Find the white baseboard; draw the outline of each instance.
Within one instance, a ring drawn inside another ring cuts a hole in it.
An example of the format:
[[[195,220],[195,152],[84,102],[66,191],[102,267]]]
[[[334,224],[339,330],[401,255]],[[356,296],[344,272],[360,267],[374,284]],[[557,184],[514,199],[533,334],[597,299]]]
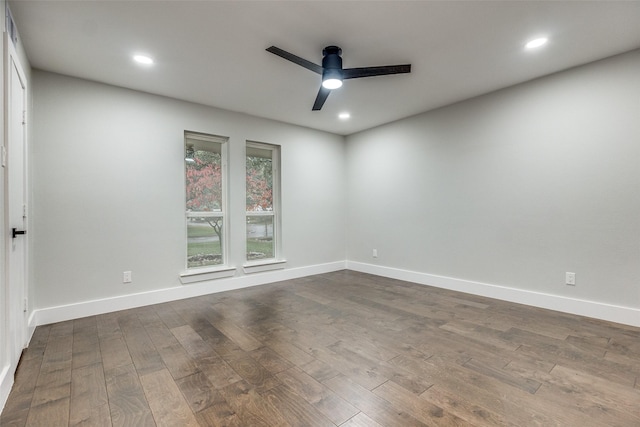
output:
[[[341,261],[325,264],[266,272],[249,275],[207,281],[147,292],[119,296],[115,297],[35,310],[29,318],[29,331],[31,336],[36,326],[138,307],[265,284],[346,269],[457,291],[583,316],[634,326],[640,328],[640,309],[584,300],[484,283],[453,278],[351,261]]]
[[[10,393],[14,380],[13,374],[16,367],[7,365],[0,370],[0,413],[4,408],[4,406]]]
[[[351,261],[346,261],[347,269],[420,284],[478,295],[501,300],[572,314],[594,318],[637,327],[640,327],[640,309],[571,298],[556,295],[537,292],[447,277]]]
[[[249,275],[212,280],[152,291],[82,302],[60,306],[43,308],[35,310],[30,317],[29,325],[33,330],[37,326],[111,312],[139,307],[209,294],[254,286],[319,274],[342,270],[346,268],[346,261],[340,261],[331,263],[259,273]]]
[[[18,365],[8,364],[1,368],[3,369],[0,372],[0,412],[3,410],[10,393],[12,387],[14,383],[14,376]],[[32,312],[28,321],[29,325],[27,329],[27,335],[25,338],[26,342],[29,343],[32,337],[35,330],[35,325],[32,325],[34,315]]]
[[[36,311],[32,311],[29,316],[28,320],[27,329],[27,338],[26,340],[27,344],[30,343],[31,339],[32,338],[35,331],[37,325],[36,322]]]

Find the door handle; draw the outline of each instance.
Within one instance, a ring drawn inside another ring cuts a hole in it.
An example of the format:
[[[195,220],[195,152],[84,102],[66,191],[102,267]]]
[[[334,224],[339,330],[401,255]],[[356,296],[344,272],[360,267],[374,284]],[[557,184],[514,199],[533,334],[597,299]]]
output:
[[[15,239],[17,235],[24,235],[26,234],[26,230],[17,230],[17,228],[12,228],[12,238]]]

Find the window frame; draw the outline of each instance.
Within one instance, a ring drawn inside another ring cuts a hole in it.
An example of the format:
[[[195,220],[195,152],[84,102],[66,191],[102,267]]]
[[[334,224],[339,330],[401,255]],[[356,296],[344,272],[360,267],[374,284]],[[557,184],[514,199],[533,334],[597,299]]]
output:
[[[229,232],[230,228],[229,219],[228,187],[229,183],[228,166],[228,146],[229,138],[216,135],[190,131],[184,131],[184,153],[186,153],[190,141],[200,145],[206,149],[206,144],[217,144],[220,150],[221,172],[221,196],[220,211],[188,211],[186,206],[187,198],[187,170],[186,161],[184,165],[184,184],[185,192],[184,203],[185,215],[184,219],[185,233],[185,243],[184,270],[180,276],[183,283],[233,275],[235,268],[229,266]],[[195,218],[209,217],[222,219],[221,242],[220,246],[222,263],[211,265],[188,267],[188,219]]]
[[[271,152],[272,169],[272,211],[246,211],[246,195],[247,189],[245,188],[245,213],[244,224],[245,226],[244,239],[245,248],[244,253],[244,272],[249,273],[284,268],[286,261],[283,257],[282,251],[281,202],[281,146],[274,144],[247,140],[245,145],[245,187],[247,177],[246,160],[248,156],[249,149],[253,148],[263,150],[267,150]],[[251,260],[247,260],[247,218],[250,216],[268,216],[272,217],[273,229],[273,246],[274,256],[270,258]]]

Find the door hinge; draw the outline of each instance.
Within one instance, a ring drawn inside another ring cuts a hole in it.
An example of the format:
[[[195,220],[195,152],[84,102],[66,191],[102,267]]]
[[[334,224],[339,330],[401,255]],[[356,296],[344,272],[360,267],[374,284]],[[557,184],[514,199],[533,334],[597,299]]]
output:
[[[6,167],[7,159],[7,151],[5,146],[3,144],[1,147],[1,165],[2,167]]]
[[[22,119],[22,124],[25,125],[26,123],[26,110],[23,110]]]
[[[24,298],[23,312],[25,312],[25,314],[28,310],[28,299],[26,298]]]

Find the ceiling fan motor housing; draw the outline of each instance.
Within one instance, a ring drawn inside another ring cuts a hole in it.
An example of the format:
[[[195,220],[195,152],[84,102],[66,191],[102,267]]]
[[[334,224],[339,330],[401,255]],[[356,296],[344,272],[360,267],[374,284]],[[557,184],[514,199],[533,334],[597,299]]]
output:
[[[323,54],[322,67],[332,69],[342,69],[342,59],[340,55],[342,54],[342,49],[336,46],[328,46],[323,49]]]
[[[323,74],[323,81],[330,79],[336,79],[341,81],[343,80],[342,65],[342,60],[341,56],[342,51],[340,47],[334,46],[328,46],[323,49],[323,58],[322,62]]]

